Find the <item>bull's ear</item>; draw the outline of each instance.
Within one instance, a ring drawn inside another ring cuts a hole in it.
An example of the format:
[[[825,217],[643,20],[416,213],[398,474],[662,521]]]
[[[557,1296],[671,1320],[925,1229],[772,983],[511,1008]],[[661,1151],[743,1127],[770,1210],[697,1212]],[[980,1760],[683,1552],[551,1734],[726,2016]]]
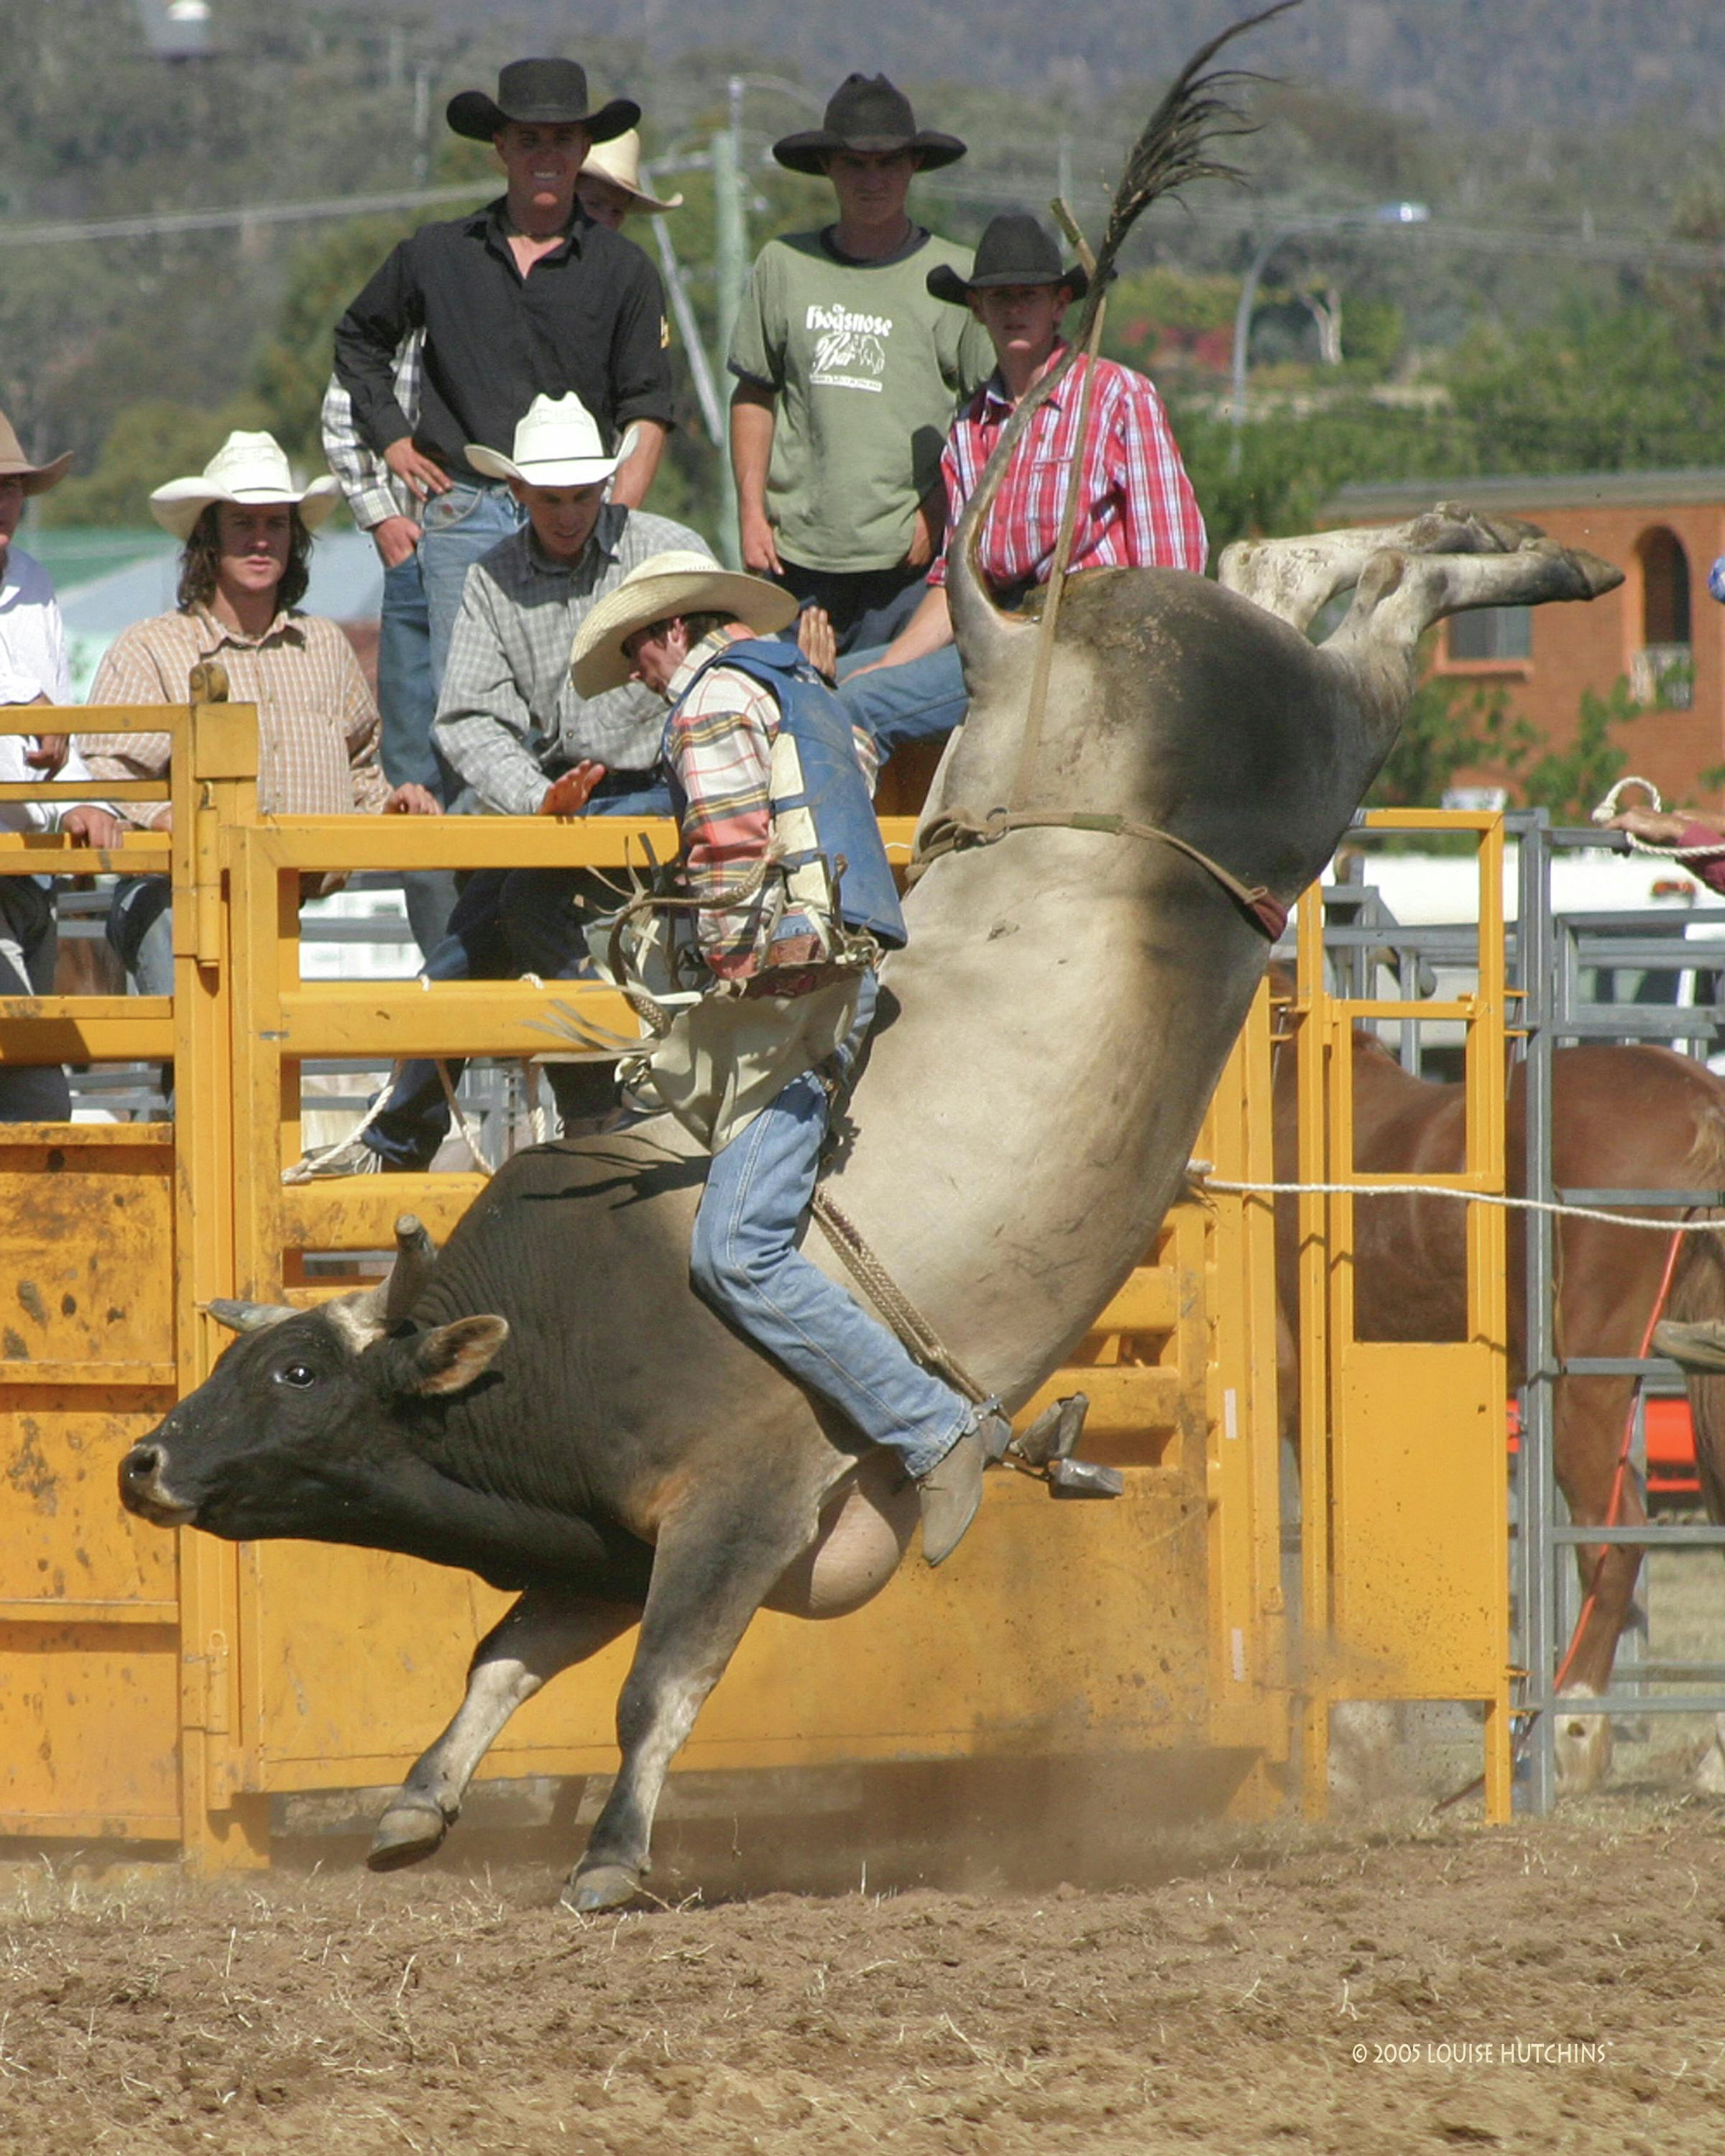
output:
[[[425,1395],[443,1395],[459,1392],[475,1381],[488,1368],[509,1335],[509,1325],[501,1316],[483,1315],[460,1319],[424,1333],[412,1343],[400,1389]]]

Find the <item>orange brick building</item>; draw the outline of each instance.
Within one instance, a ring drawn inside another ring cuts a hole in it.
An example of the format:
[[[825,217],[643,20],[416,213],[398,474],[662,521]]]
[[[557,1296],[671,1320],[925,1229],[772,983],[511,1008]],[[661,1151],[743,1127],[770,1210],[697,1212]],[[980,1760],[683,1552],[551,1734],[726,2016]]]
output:
[[[1556,748],[1574,740],[1583,690],[1604,693],[1624,678],[1641,711],[1634,723],[1613,735],[1632,770],[1655,781],[1670,803],[1720,805],[1721,788],[1700,785],[1701,773],[1725,763],[1725,609],[1707,591],[1709,567],[1725,550],[1725,470],[1365,485],[1345,487],[1326,506],[1325,521],[1358,525],[1400,521],[1444,499],[1535,522],[1561,543],[1585,548],[1623,568],[1625,584],[1594,603],[1477,611],[1449,619],[1435,634],[1433,671],[1447,677],[1509,690],[1513,706]]]

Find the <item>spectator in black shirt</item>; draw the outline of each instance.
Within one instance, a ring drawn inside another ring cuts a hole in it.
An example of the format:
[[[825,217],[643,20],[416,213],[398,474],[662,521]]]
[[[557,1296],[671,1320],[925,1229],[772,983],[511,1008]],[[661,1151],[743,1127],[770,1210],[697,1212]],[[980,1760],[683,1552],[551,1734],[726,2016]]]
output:
[[[623,98],[589,112],[585,71],[567,59],[529,59],[501,69],[496,100],[475,90],[452,99],[446,116],[456,133],[493,142],[507,177],[506,196],[466,218],[425,226],[395,249],[336,326],[336,372],[351,397],[357,430],[424,506],[418,549],[429,616],[434,684],[440,682],[468,567],[520,526],[521,511],[506,487],[472,468],[465,445],[475,442],[506,453],[533,398],[576,393],[614,442],[634,422],[636,441],[614,485],[614,501],[638,507],[651,483],[672,414],[669,341],[660,276],[638,246],[591,219],[576,202],[575,182],[590,144],[618,136],[639,120],[639,106]],[[395,398],[393,363],[403,336],[424,329],[423,403],[414,427]]]

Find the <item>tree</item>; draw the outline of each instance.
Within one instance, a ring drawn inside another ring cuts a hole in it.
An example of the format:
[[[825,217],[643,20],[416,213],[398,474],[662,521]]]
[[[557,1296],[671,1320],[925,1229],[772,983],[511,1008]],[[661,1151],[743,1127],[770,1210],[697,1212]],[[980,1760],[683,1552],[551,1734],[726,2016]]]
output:
[[[396,243],[413,229],[412,220],[394,218],[360,220],[340,224],[293,258],[286,290],[273,327],[259,341],[251,367],[252,388],[267,416],[265,423],[293,459],[313,471],[324,468],[320,421],[321,407],[332,366],[332,334],[335,324]]]
[[[1527,721],[1513,711],[1503,688],[1487,689],[1444,676],[1429,676],[1416,690],[1395,743],[1366,798],[1368,808],[1436,808],[1444,793],[1458,777],[1485,778],[1505,786],[1513,807],[1547,808],[1558,823],[1582,823],[1627,766],[1628,756],[1615,737],[1640,715],[1625,680],[1620,677],[1604,696],[1588,689],[1582,695],[1574,738],[1565,748],[1550,748]]]
[[[101,525],[137,526],[148,522],[147,496],[167,480],[200,471],[234,427],[259,428],[268,420],[253,402],[243,400],[203,412],[161,398],[132,404],[122,411],[107,437],[94,470],[83,476],[71,476],[40,500],[44,524],[73,526]]]

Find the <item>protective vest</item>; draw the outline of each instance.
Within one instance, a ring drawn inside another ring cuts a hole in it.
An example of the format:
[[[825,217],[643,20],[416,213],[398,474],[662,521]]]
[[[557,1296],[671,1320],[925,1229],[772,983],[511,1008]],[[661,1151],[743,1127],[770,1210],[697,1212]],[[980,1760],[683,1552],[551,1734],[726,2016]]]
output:
[[[769,780],[769,806],[776,858],[790,903],[868,933],[886,947],[902,947],[908,934],[865,777],[857,760],[850,719],[837,698],[814,678],[794,646],[775,640],[748,639],[732,642],[701,669],[696,680],[711,666],[734,668],[771,690],[779,707],[779,725],[773,747]],[[671,731],[668,720],[661,751],[678,794],[670,753]]]

